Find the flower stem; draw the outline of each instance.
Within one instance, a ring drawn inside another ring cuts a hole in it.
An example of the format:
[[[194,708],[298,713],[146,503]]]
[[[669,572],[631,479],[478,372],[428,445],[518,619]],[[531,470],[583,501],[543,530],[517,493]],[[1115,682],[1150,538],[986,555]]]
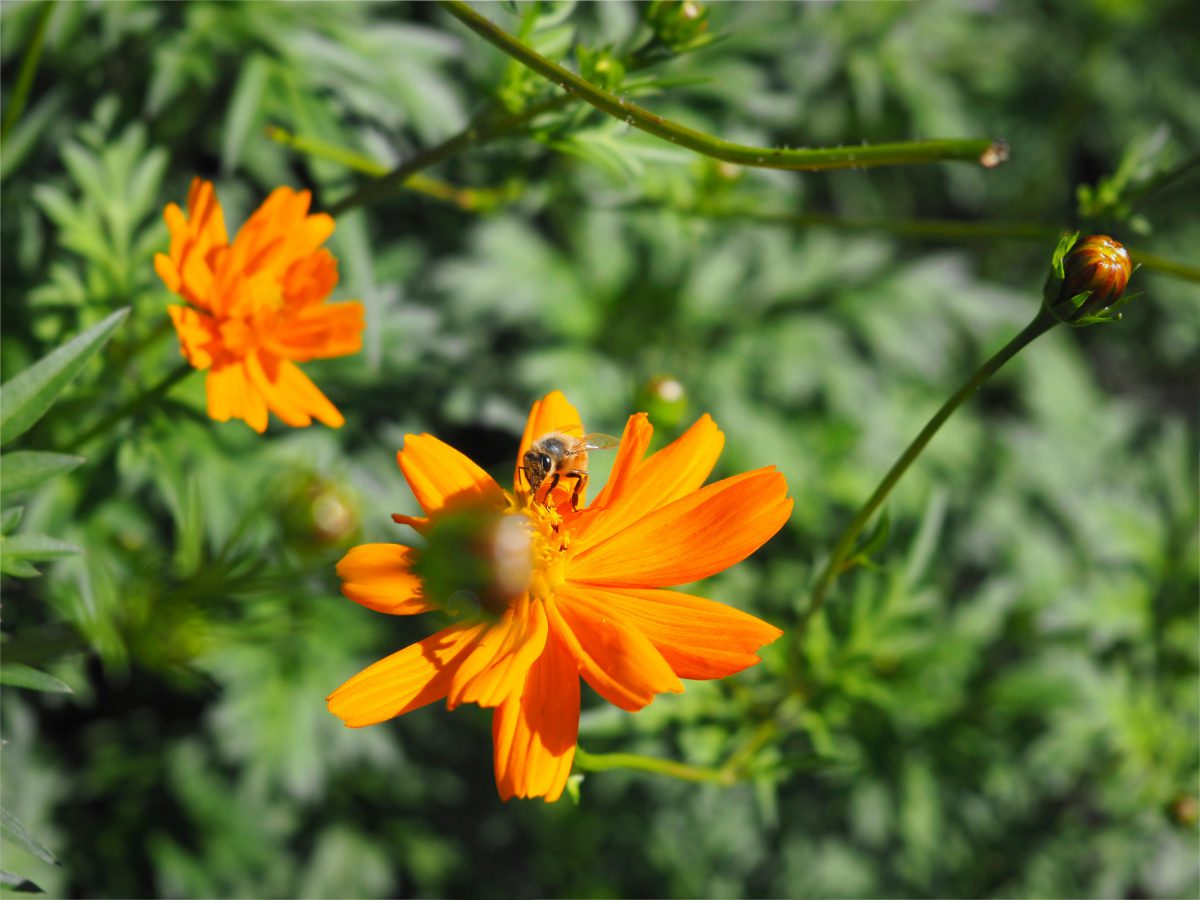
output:
[[[1027,326],[981,366],[938,410],[890,469],[871,496],[860,509],[838,539],[827,563],[812,590],[810,603],[801,620],[802,631],[821,609],[830,586],[844,568],[846,561],[854,549],[856,540],[869,521],[913,462],[917,459],[931,439],[962,403],[978,390],[990,377],[1023,348],[1055,325],[1058,320],[1041,306],[1038,313]]]
[[[904,218],[898,219],[845,217],[823,213],[795,213],[746,209],[737,207],[667,206],[650,201],[640,201],[606,208],[626,210],[660,211],[667,209],[680,215],[723,220],[730,219],[795,228],[822,227],[847,231],[880,231],[904,237],[949,241],[978,239],[1041,242],[1056,239],[1063,231],[1059,228],[1034,223],[973,221],[929,218]],[[1184,280],[1200,282],[1200,267],[1126,246],[1132,260],[1148,270]]]
[[[293,133],[279,126],[269,125],[266,130],[269,139],[294,149],[303,154],[340,164],[352,170],[377,178],[385,176],[390,172],[388,166],[353,150],[319,139]],[[490,208],[502,201],[501,191],[475,188],[462,188],[420,173],[412,173],[405,179],[403,186],[407,189],[451,203],[465,210],[476,210]]]
[[[520,129],[538,116],[570,104],[572,97],[556,97],[532,105],[518,113],[497,117],[492,112],[478,117],[464,129],[441,143],[421,151],[388,173],[367,183],[329,208],[327,212],[335,217],[372,200],[396,187],[405,184],[418,172],[452,157],[467,147],[485,143]]]
[[[983,139],[940,140],[799,150],[747,146],[727,141],[678,124],[603,90],[544,57],[494,24],[461,0],[438,0],[440,6],[499,49],[567,92],[607,114],[658,137],[712,158],[741,165],[777,169],[816,171],[820,170],[915,164],[944,160],[968,160],[990,168],[1007,160],[1007,147],[1003,142]]]
[[[82,448],[92,440],[109,430],[122,420],[141,411],[145,407],[158,400],[176,384],[194,371],[193,365],[185,361],[155,384],[140,393],[118,408],[80,436],[72,441],[72,448]]]
[[[1128,248],[1132,262],[1144,268],[1189,281],[1200,282],[1200,267],[1168,259],[1157,255],[1134,249]]]
[[[973,221],[927,218],[866,218],[846,217],[822,213],[800,214],[732,208],[696,208],[676,210],[684,214],[716,219],[735,219],[760,223],[797,227],[825,227],[851,231],[884,231],[904,237],[959,239],[1003,239],[1044,242],[1057,239],[1062,229],[1033,223]]]
[[[6,138],[24,110],[36,71],[39,64],[50,19],[55,7],[53,0],[48,0],[42,3],[32,37],[24,56],[0,129],[0,140]]]
[[[736,773],[723,767],[719,769],[700,767],[659,758],[627,753],[592,754],[580,747],[576,747],[575,763],[581,770],[597,772],[620,768],[632,769],[650,772],[689,781],[730,785],[736,781]]]

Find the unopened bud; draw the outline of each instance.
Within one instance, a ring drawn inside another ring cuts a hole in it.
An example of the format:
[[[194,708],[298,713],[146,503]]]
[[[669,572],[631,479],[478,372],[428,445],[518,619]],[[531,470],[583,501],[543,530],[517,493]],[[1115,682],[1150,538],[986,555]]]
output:
[[[532,537],[526,517],[520,514],[502,513],[490,507],[468,508],[436,517],[426,535],[427,544],[414,569],[423,582],[425,595],[454,615],[485,615],[498,618],[529,586],[532,575]]]
[[[667,429],[673,429],[681,423],[686,414],[689,403],[686,388],[678,379],[670,375],[660,374],[643,383],[638,392],[637,406],[648,413],[652,421]]]
[[[1123,294],[1132,271],[1130,255],[1122,245],[1107,235],[1092,235],[1082,239],[1075,244],[1064,260],[1064,280],[1059,297],[1065,301],[1085,292],[1091,292],[1091,296],[1078,307],[1077,316],[1092,315],[1112,305]]]
[[[676,53],[697,47],[711,40],[711,36],[706,33],[708,26],[707,18],[708,10],[695,0],[654,0],[646,6],[645,17],[656,37],[665,46]]]

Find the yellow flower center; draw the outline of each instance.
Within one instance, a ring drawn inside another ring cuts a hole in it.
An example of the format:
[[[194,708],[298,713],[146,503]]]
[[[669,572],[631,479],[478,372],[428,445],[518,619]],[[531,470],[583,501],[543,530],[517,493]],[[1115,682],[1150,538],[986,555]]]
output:
[[[497,575],[504,580],[504,572],[509,571],[516,575],[518,553],[526,565],[521,590],[528,590],[530,598],[545,602],[554,598],[554,593],[566,579],[566,548],[570,547],[571,535],[563,529],[563,518],[556,509],[534,502],[523,503],[510,495],[509,509],[505,511],[504,522],[497,530],[497,551],[506,551],[497,553]],[[503,563],[503,559],[512,559],[511,565]]]

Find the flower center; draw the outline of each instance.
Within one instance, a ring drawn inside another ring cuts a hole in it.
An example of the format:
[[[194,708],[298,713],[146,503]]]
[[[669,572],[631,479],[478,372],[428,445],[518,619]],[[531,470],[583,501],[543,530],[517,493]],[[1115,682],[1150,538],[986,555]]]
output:
[[[570,534],[562,528],[562,518],[557,511],[536,502],[530,502],[525,507],[515,507],[513,518],[522,517],[530,538],[529,549],[531,560],[531,569],[528,588],[531,597],[546,602],[553,599],[557,590],[565,580],[567,551],[570,541]]]

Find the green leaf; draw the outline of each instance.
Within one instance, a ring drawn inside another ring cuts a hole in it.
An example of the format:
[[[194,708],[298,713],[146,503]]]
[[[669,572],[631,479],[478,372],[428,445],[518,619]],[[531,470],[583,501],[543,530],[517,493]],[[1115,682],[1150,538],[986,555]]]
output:
[[[83,652],[87,649],[87,644],[74,628],[64,623],[56,624],[24,629],[18,634],[12,636],[3,643],[3,656],[6,663],[20,662],[27,665],[36,666],[51,663],[66,656]]]
[[[55,857],[43,844],[30,834],[27,830],[7,809],[0,807],[0,835],[24,849],[41,860],[54,865],[60,865]]]
[[[270,71],[270,60],[262,55],[255,55],[244,64],[230,102],[224,130],[221,165],[223,172],[229,173],[236,169],[247,139],[258,119],[264,93]]]
[[[19,534],[0,538],[0,572],[20,577],[33,577],[41,573],[37,569],[30,565],[29,561],[40,561],[56,559],[71,555],[82,553],[81,549],[71,544],[41,534]]]
[[[53,477],[76,468],[85,461],[82,457],[71,455],[45,452],[19,451],[0,456],[0,497],[32,488]]]
[[[4,510],[0,515],[0,535],[6,535],[12,532],[20,522],[23,514],[24,506]]]
[[[0,445],[6,444],[26,431],[47,411],[57,396],[81,370],[88,360],[107,340],[128,314],[130,308],[124,308],[112,314],[20,373],[0,388]]]
[[[46,692],[67,693],[73,693],[72,689],[62,681],[48,674],[21,663],[6,662],[0,665],[0,684]]]
[[[33,882],[21,876],[0,869],[0,885],[14,891],[26,893],[45,893],[45,891]]]

